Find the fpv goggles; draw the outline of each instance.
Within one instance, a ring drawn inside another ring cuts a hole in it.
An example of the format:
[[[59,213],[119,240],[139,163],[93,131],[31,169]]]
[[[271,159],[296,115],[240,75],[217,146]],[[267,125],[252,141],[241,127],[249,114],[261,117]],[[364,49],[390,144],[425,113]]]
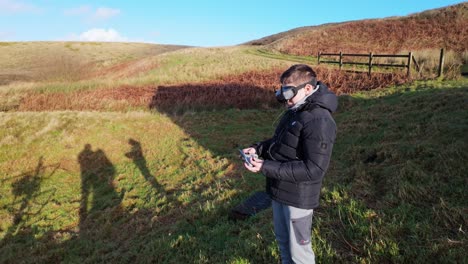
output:
[[[281,103],[285,103],[296,96],[298,91],[303,88],[308,84],[310,84],[315,87],[316,85],[316,81],[310,81],[297,86],[281,86],[281,88],[280,89],[275,91],[275,95],[277,100]]]

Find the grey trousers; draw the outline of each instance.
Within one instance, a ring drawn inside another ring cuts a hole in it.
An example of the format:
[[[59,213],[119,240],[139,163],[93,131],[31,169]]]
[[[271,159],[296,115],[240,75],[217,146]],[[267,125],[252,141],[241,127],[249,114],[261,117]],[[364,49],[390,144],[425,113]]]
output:
[[[315,264],[315,256],[311,246],[311,232],[313,209],[302,209],[280,203],[273,200],[272,202],[275,236],[279,246],[282,264],[288,264],[293,263],[300,264]]]

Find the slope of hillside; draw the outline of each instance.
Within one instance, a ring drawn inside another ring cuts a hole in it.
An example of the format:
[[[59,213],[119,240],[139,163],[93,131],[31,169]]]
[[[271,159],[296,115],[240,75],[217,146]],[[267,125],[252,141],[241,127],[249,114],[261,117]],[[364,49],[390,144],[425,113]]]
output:
[[[240,45],[251,45],[255,46],[260,45],[267,45],[272,43],[283,38],[287,38],[288,36],[295,35],[313,30],[319,29],[323,29],[330,26],[342,24],[340,23],[327,23],[329,24],[324,24],[316,26],[307,26],[296,28],[286,31],[282,32],[272,35],[263,37],[259,39],[246,42],[247,43],[243,43]]]
[[[41,81],[62,80],[73,81],[96,76],[95,70],[101,76],[107,72],[115,72],[127,68],[135,61],[180,49],[187,48],[186,46],[164,45],[137,43],[83,42],[0,42],[0,85],[18,81]],[[141,66],[138,72],[145,71]],[[116,65],[120,66],[120,68],[111,68]],[[127,65],[119,64],[126,63]]]
[[[394,53],[402,51],[445,48],[460,53],[468,50],[468,2],[439,9],[430,10],[404,17],[355,21],[311,27],[303,27],[247,43],[252,45],[269,43],[270,47],[283,53],[299,55],[316,55],[318,51],[337,52],[342,51],[351,52],[385,52]]]

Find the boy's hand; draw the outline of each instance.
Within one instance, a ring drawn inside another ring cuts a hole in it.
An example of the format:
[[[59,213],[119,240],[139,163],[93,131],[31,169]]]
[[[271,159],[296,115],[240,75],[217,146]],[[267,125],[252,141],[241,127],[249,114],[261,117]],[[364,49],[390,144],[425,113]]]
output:
[[[252,172],[256,173],[260,172],[264,161],[259,159],[253,158],[252,158],[250,162],[253,166],[250,166],[246,163],[244,163],[244,167],[248,170]]]

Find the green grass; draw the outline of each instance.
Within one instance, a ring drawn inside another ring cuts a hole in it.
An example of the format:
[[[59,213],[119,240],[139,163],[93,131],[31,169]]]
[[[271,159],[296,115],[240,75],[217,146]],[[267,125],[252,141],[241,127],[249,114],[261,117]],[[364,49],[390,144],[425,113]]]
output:
[[[273,61],[248,54],[243,51],[249,48],[243,47],[230,47],[228,48],[196,48],[186,49],[162,55],[156,58],[157,62],[160,66],[137,78],[128,80],[128,83],[135,85],[156,84],[164,85],[169,84],[189,82],[199,82],[213,80],[222,76],[236,74],[254,70],[264,70],[276,67],[284,67],[289,64],[276,60]]]
[[[467,80],[455,82],[426,82],[416,83],[409,87],[397,87],[359,94],[353,97],[341,98],[341,112],[336,116],[343,135],[334,150],[335,161],[332,167],[327,182],[333,182],[332,193],[337,190],[340,197],[344,196],[348,205],[341,216],[346,228],[344,237],[356,250],[352,250],[358,255],[364,255],[379,262],[407,262],[412,258],[420,263],[437,262],[462,262],[466,260],[461,246],[467,243],[465,232],[467,221],[466,217],[467,197],[464,189],[467,154],[464,150],[467,146],[465,134],[468,127],[466,101],[468,97]],[[350,207],[353,200],[358,201],[357,206]]]
[[[22,247],[27,246],[30,250],[23,255],[25,262],[47,262],[53,259],[68,262],[81,262],[84,257],[91,263],[102,261],[124,261],[135,260],[139,262],[163,261],[178,262],[205,258],[223,260],[249,249],[252,254],[258,245],[233,246],[241,242],[234,236],[225,237],[225,231],[241,234],[246,237],[256,236],[257,232],[248,232],[240,228],[248,223],[239,225],[227,222],[215,224],[220,216],[225,216],[230,207],[250,190],[255,190],[255,186],[245,188],[246,182],[261,184],[260,177],[250,175],[243,179],[233,169],[227,158],[213,155],[210,151],[202,147],[167,117],[148,113],[129,113],[125,115],[114,113],[92,113],[57,112],[53,113],[19,113],[2,115],[2,140],[1,172],[2,190],[0,218],[2,235],[0,262],[12,262]],[[224,247],[225,239],[233,245],[231,254],[224,252],[220,255],[212,254]],[[129,144],[130,139],[136,140],[141,148]],[[90,151],[86,150],[85,144],[91,145]],[[85,213],[81,213],[80,208],[86,208]],[[181,248],[177,253],[172,248]],[[48,253],[39,253],[45,249]]]
[[[16,263],[21,255],[21,263],[48,263],[53,262],[82,263],[110,262],[117,263],[279,263],[279,254],[273,232],[271,208],[246,221],[234,222],[227,220],[229,210],[253,192],[264,188],[263,176],[245,172],[236,155],[236,149],[270,136],[281,110],[229,110],[190,112],[178,116],[146,112],[113,113],[99,112],[1,113],[0,121],[0,263]],[[313,246],[319,263],[462,263],[467,261],[465,252],[467,219],[466,175],[468,115],[468,81],[463,79],[458,81],[416,82],[409,86],[393,87],[341,97],[339,110],[335,115],[338,126],[338,135],[329,171],[324,182],[320,207],[315,211],[313,229]]]

